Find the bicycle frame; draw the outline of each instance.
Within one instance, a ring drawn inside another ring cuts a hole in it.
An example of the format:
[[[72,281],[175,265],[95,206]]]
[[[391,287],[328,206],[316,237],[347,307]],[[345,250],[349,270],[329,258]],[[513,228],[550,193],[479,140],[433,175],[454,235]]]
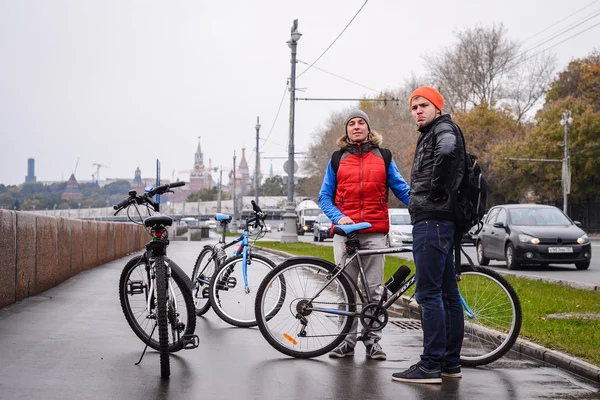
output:
[[[363,288],[369,287],[369,283],[366,278],[361,260],[361,256],[376,255],[385,255],[413,251],[404,247],[394,247],[396,248],[358,249],[351,255],[344,253],[342,260],[338,266],[338,270],[309,301],[313,302],[329,285],[334,280],[341,274],[344,274],[355,291],[358,295],[362,305],[370,304],[372,301],[369,290],[361,291],[357,283],[350,279],[345,272],[346,266],[355,261],[358,263],[361,281]],[[413,273],[400,287],[397,291],[393,293],[384,302],[385,296],[380,300],[380,304],[383,308],[387,309],[416,282],[416,274]],[[313,307],[311,311],[355,317],[360,316],[362,312],[351,312],[343,310]],[[460,301],[469,318],[474,318],[474,314],[467,304],[459,290]]]

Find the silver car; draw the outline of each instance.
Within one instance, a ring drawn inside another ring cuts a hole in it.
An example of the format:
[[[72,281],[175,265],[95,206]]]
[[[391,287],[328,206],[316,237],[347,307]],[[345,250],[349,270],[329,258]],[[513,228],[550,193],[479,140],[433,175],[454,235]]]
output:
[[[412,245],[413,241],[412,232],[412,227],[409,214],[407,209],[389,209],[390,228],[387,240],[388,247]]]

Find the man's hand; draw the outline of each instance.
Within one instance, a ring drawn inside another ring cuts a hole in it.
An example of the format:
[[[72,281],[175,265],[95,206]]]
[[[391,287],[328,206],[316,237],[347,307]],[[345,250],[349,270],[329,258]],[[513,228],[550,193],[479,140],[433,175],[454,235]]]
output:
[[[341,218],[340,218],[337,224],[340,225],[350,224],[354,224],[354,221],[349,217],[345,216]]]

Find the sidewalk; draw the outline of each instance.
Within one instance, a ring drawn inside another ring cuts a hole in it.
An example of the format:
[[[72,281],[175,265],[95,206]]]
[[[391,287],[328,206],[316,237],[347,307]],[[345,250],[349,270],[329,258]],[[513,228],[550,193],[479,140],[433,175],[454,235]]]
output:
[[[539,345],[520,338],[519,337],[511,350],[523,355],[528,356],[540,361],[547,363],[598,383],[600,383],[600,368],[594,365],[561,352],[549,349]],[[403,296],[397,301],[397,309],[409,309],[412,315],[417,318],[421,315],[420,308],[414,299]],[[272,253],[281,257],[286,258],[292,257],[294,255],[281,251],[268,249],[257,246],[261,251]],[[600,234],[595,240],[600,241]],[[392,309],[396,308],[393,305]]]

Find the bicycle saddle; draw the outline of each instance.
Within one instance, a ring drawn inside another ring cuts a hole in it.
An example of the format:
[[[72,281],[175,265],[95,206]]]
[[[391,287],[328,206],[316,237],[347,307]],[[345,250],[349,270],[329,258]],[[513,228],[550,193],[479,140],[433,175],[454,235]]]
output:
[[[224,221],[231,222],[232,218],[232,216],[224,214],[218,213],[215,216],[215,220],[222,222]]]
[[[148,227],[154,226],[156,225],[171,226],[173,221],[170,217],[161,215],[162,216],[153,216],[148,218],[144,221],[144,225]]]
[[[353,232],[359,231],[360,230],[369,228],[373,225],[367,222],[359,222],[361,223],[354,224],[340,225],[336,225],[334,228],[334,233],[342,236],[346,236]]]

